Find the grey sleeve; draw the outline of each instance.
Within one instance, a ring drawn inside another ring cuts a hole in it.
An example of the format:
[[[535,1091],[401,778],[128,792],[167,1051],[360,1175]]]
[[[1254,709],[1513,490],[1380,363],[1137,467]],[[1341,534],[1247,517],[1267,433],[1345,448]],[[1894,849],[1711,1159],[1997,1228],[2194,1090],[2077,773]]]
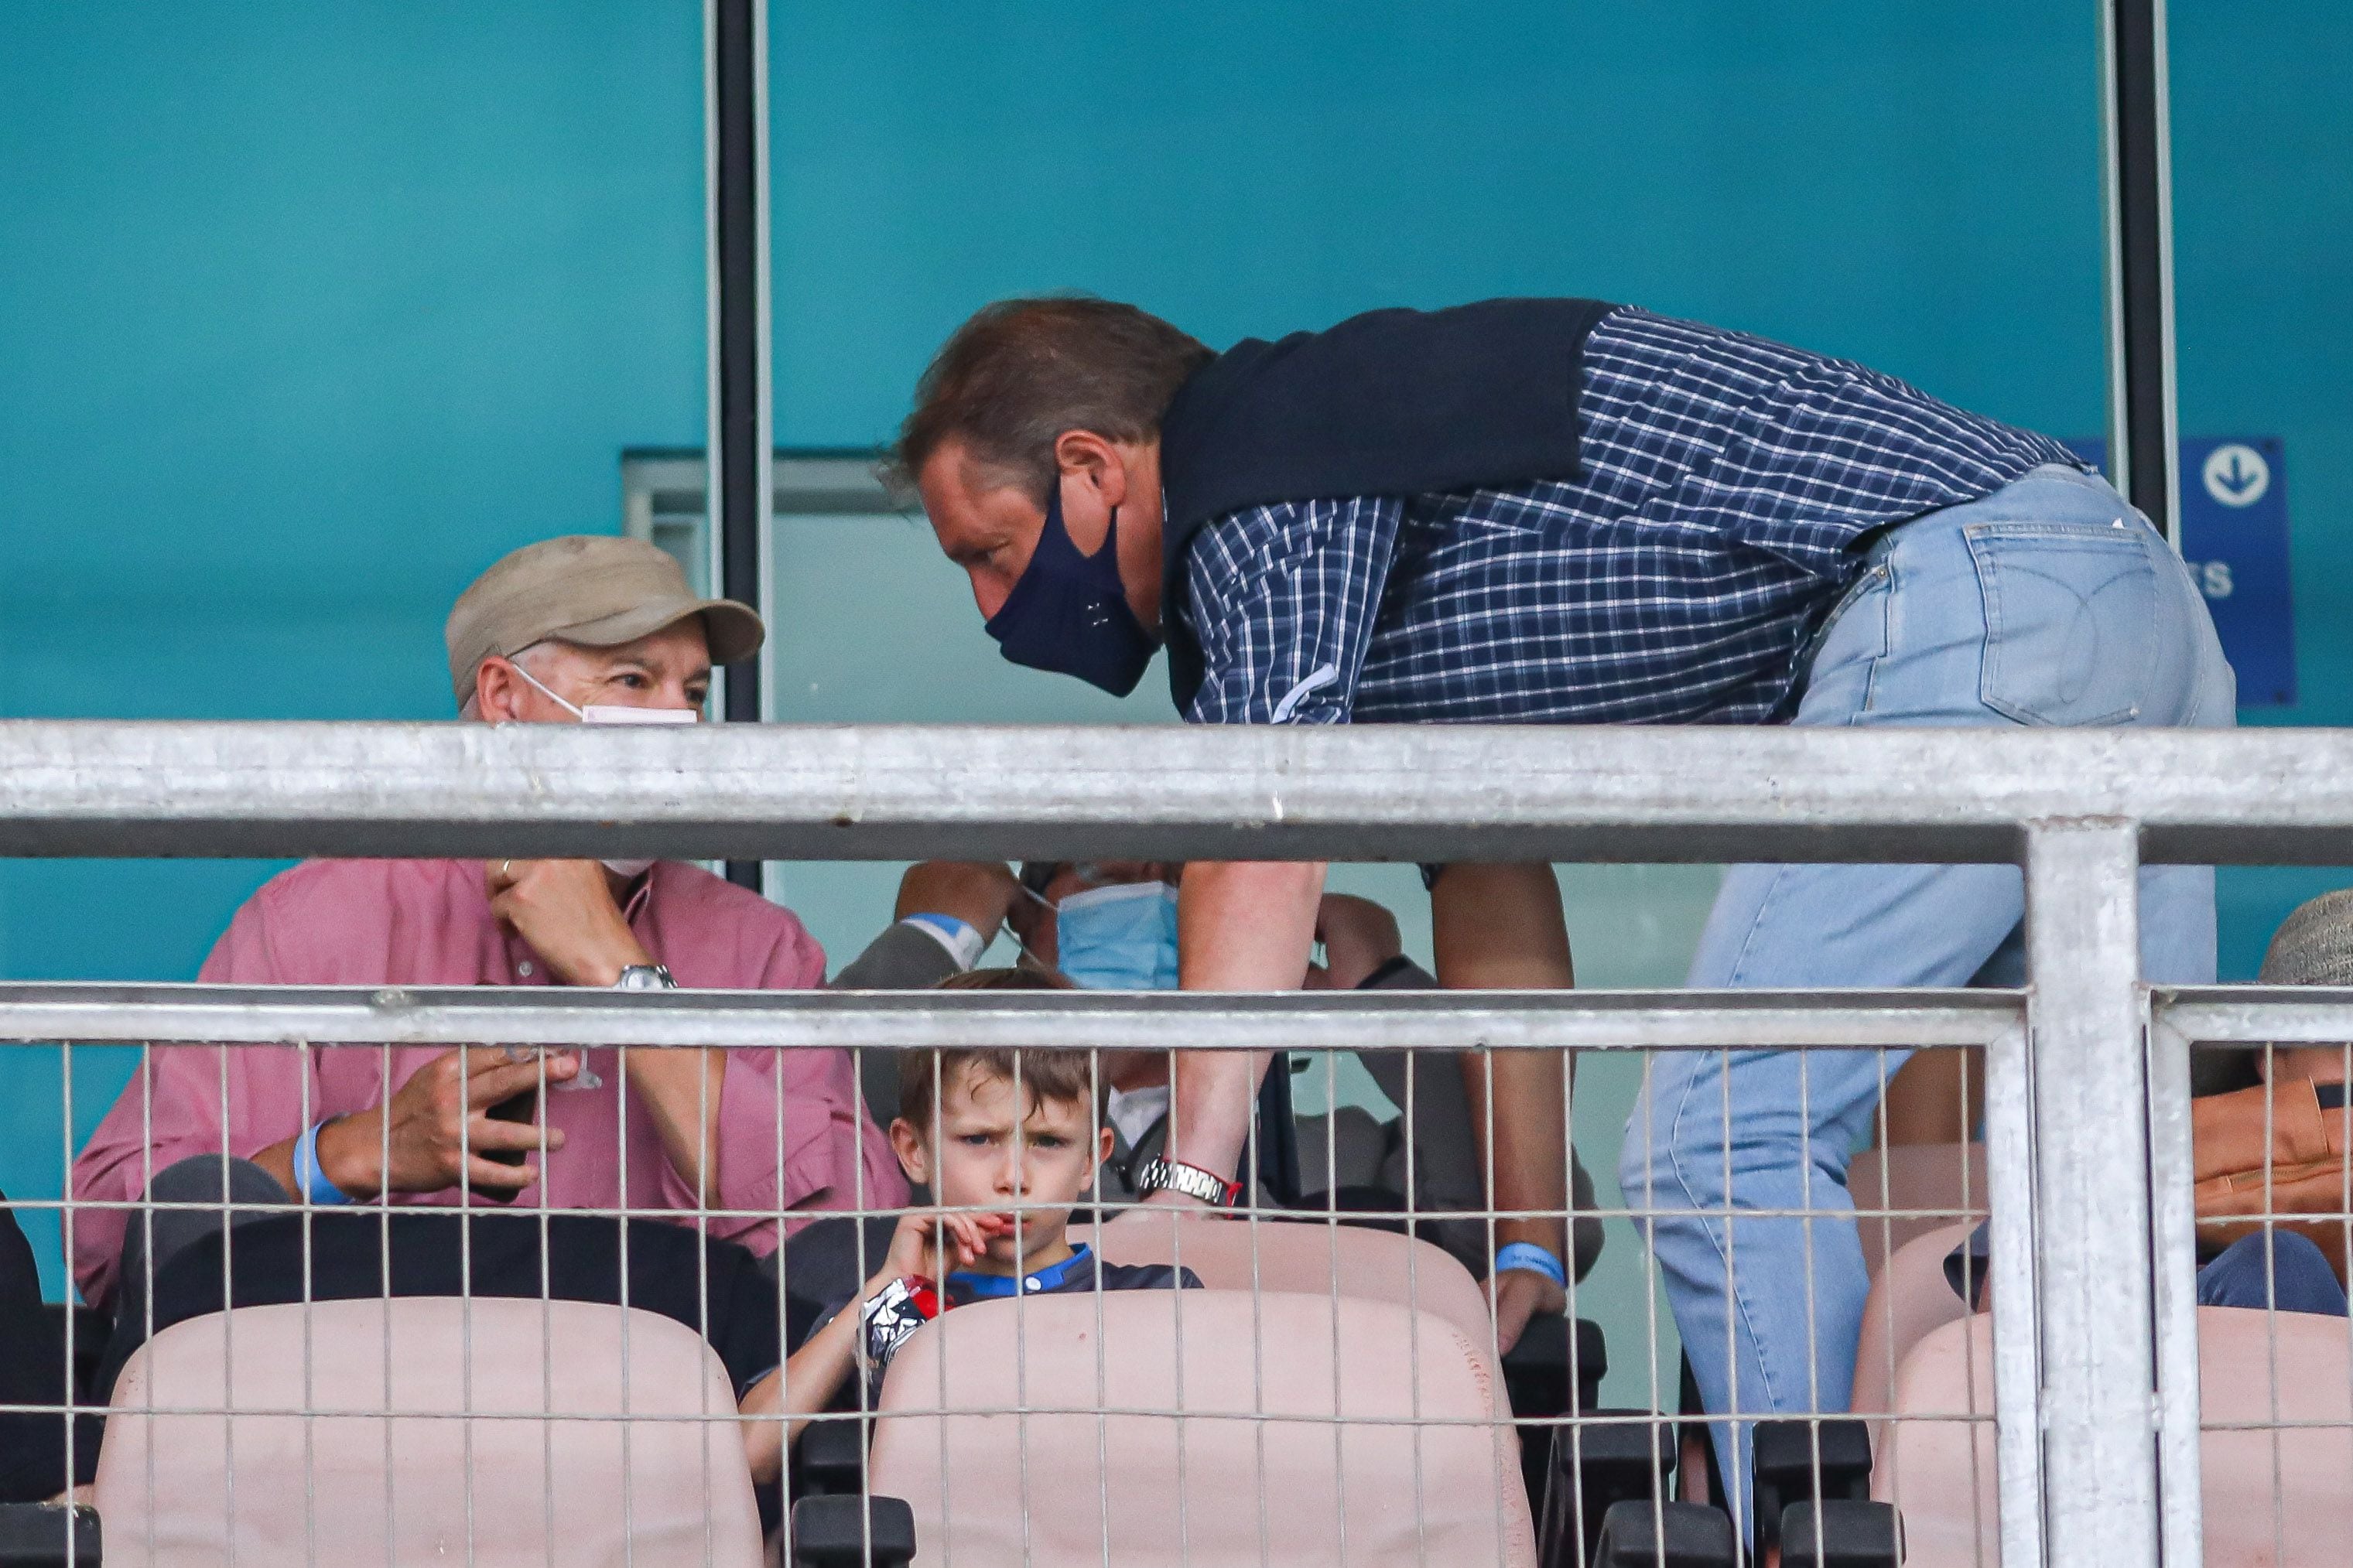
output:
[[[892,922],[828,983],[828,989],[913,990],[928,988],[961,972],[953,957],[933,935],[903,922]],[[887,1129],[899,1110],[898,1054],[885,1049],[860,1052],[860,1089],[869,1111],[878,1124]]]
[[[1441,988],[1435,977],[1409,957],[1400,955],[1386,963],[1359,985],[1359,989],[1436,990]]]
[[[830,989],[908,990],[927,988],[960,972],[955,962],[942,942],[925,931],[901,922],[892,922],[828,982]]]

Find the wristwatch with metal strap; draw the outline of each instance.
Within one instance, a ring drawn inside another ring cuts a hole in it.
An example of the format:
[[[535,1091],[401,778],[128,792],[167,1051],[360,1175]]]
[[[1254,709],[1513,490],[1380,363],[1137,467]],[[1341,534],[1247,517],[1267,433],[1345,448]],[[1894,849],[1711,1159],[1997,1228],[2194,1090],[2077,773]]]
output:
[[[1217,1207],[1231,1206],[1240,1193],[1240,1184],[1223,1179],[1204,1168],[1156,1156],[1145,1163],[1136,1177],[1137,1191],[1145,1194],[1162,1190],[1173,1191]]]
[[[676,989],[676,982],[665,965],[656,964],[628,964],[621,971],[612,988],[635,991]]]

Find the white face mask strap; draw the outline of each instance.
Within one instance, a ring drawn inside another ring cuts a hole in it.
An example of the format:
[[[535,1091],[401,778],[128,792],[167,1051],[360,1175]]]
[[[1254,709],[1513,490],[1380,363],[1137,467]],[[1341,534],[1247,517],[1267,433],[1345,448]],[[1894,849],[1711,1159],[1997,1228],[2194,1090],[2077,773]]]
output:
[[[1087,888],[1082,891],[1066,895],[1059,907],[1082,909],[1107,904],[1160,897],[1174,898],[1176,890],[1165,882],[1148,879],[1132,882],[1119,882]]]
[[[551,700],[585,722],[587,718],[585,710],[556,693],[535,677],[517,659],[511,658],[506,661],[525,680]]]
[[[1027,959],[1041,972],[1054,973],[1054,966],[1047,963],[1042,956],[1033,950],[1008,923],[1006,928],[1006,934],[1011,938],[1019,954]]]

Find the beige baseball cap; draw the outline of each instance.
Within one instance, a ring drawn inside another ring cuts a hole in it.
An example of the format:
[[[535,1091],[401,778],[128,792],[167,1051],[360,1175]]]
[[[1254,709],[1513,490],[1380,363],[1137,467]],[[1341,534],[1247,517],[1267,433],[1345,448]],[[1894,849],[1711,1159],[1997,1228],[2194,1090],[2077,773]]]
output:
[[[512,552],[486,570],[458,599],[444,628],[453,689],[460,707],[473,695],[476,669],[486,657],[510,657],[551,637],[589,647],[612,647],[637,640],[698,615],[702,618],[713,665],[731,664],[756,653],[765,638],[765,626],[754,609],[732,599],[696,599],[677,563],[660,548],[638,539],[599,535],[570,535],[545,540]]]

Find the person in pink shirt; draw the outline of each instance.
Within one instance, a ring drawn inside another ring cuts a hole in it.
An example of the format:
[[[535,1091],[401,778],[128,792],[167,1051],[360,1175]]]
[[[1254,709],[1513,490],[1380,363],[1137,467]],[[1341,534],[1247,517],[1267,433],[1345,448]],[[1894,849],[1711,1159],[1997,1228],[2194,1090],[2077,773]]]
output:
[[[70,1196],[81,1204],[189,1203],[246,1205],[460,1202],[708,1215],[708,1234],[772,1253],[787,1214],[902,1205],[909,1191],[886,1139],[863,1108],[849,1054],[835,1049],[567,1051],[259,1046],[155,1046],[73,1165]],[[205,983],[799,989],[824,984],[824,953],[793,913],[683,862],[519,859],[309,861],[269,880],[238,911],[200,973]],[[692,596],[674,562],[649,543],[575,535],[527,546],[496,563],[459,598],[446,628],[454,692],[465,718],[490,722],[691,722],[700,715],[713,665],[750,657],[765,634],[750,607]],[[77,1211],[72,1261],[85,1300],[135,1311],[156,1264],[221,1220],[217,1214],[95,1205]]]

